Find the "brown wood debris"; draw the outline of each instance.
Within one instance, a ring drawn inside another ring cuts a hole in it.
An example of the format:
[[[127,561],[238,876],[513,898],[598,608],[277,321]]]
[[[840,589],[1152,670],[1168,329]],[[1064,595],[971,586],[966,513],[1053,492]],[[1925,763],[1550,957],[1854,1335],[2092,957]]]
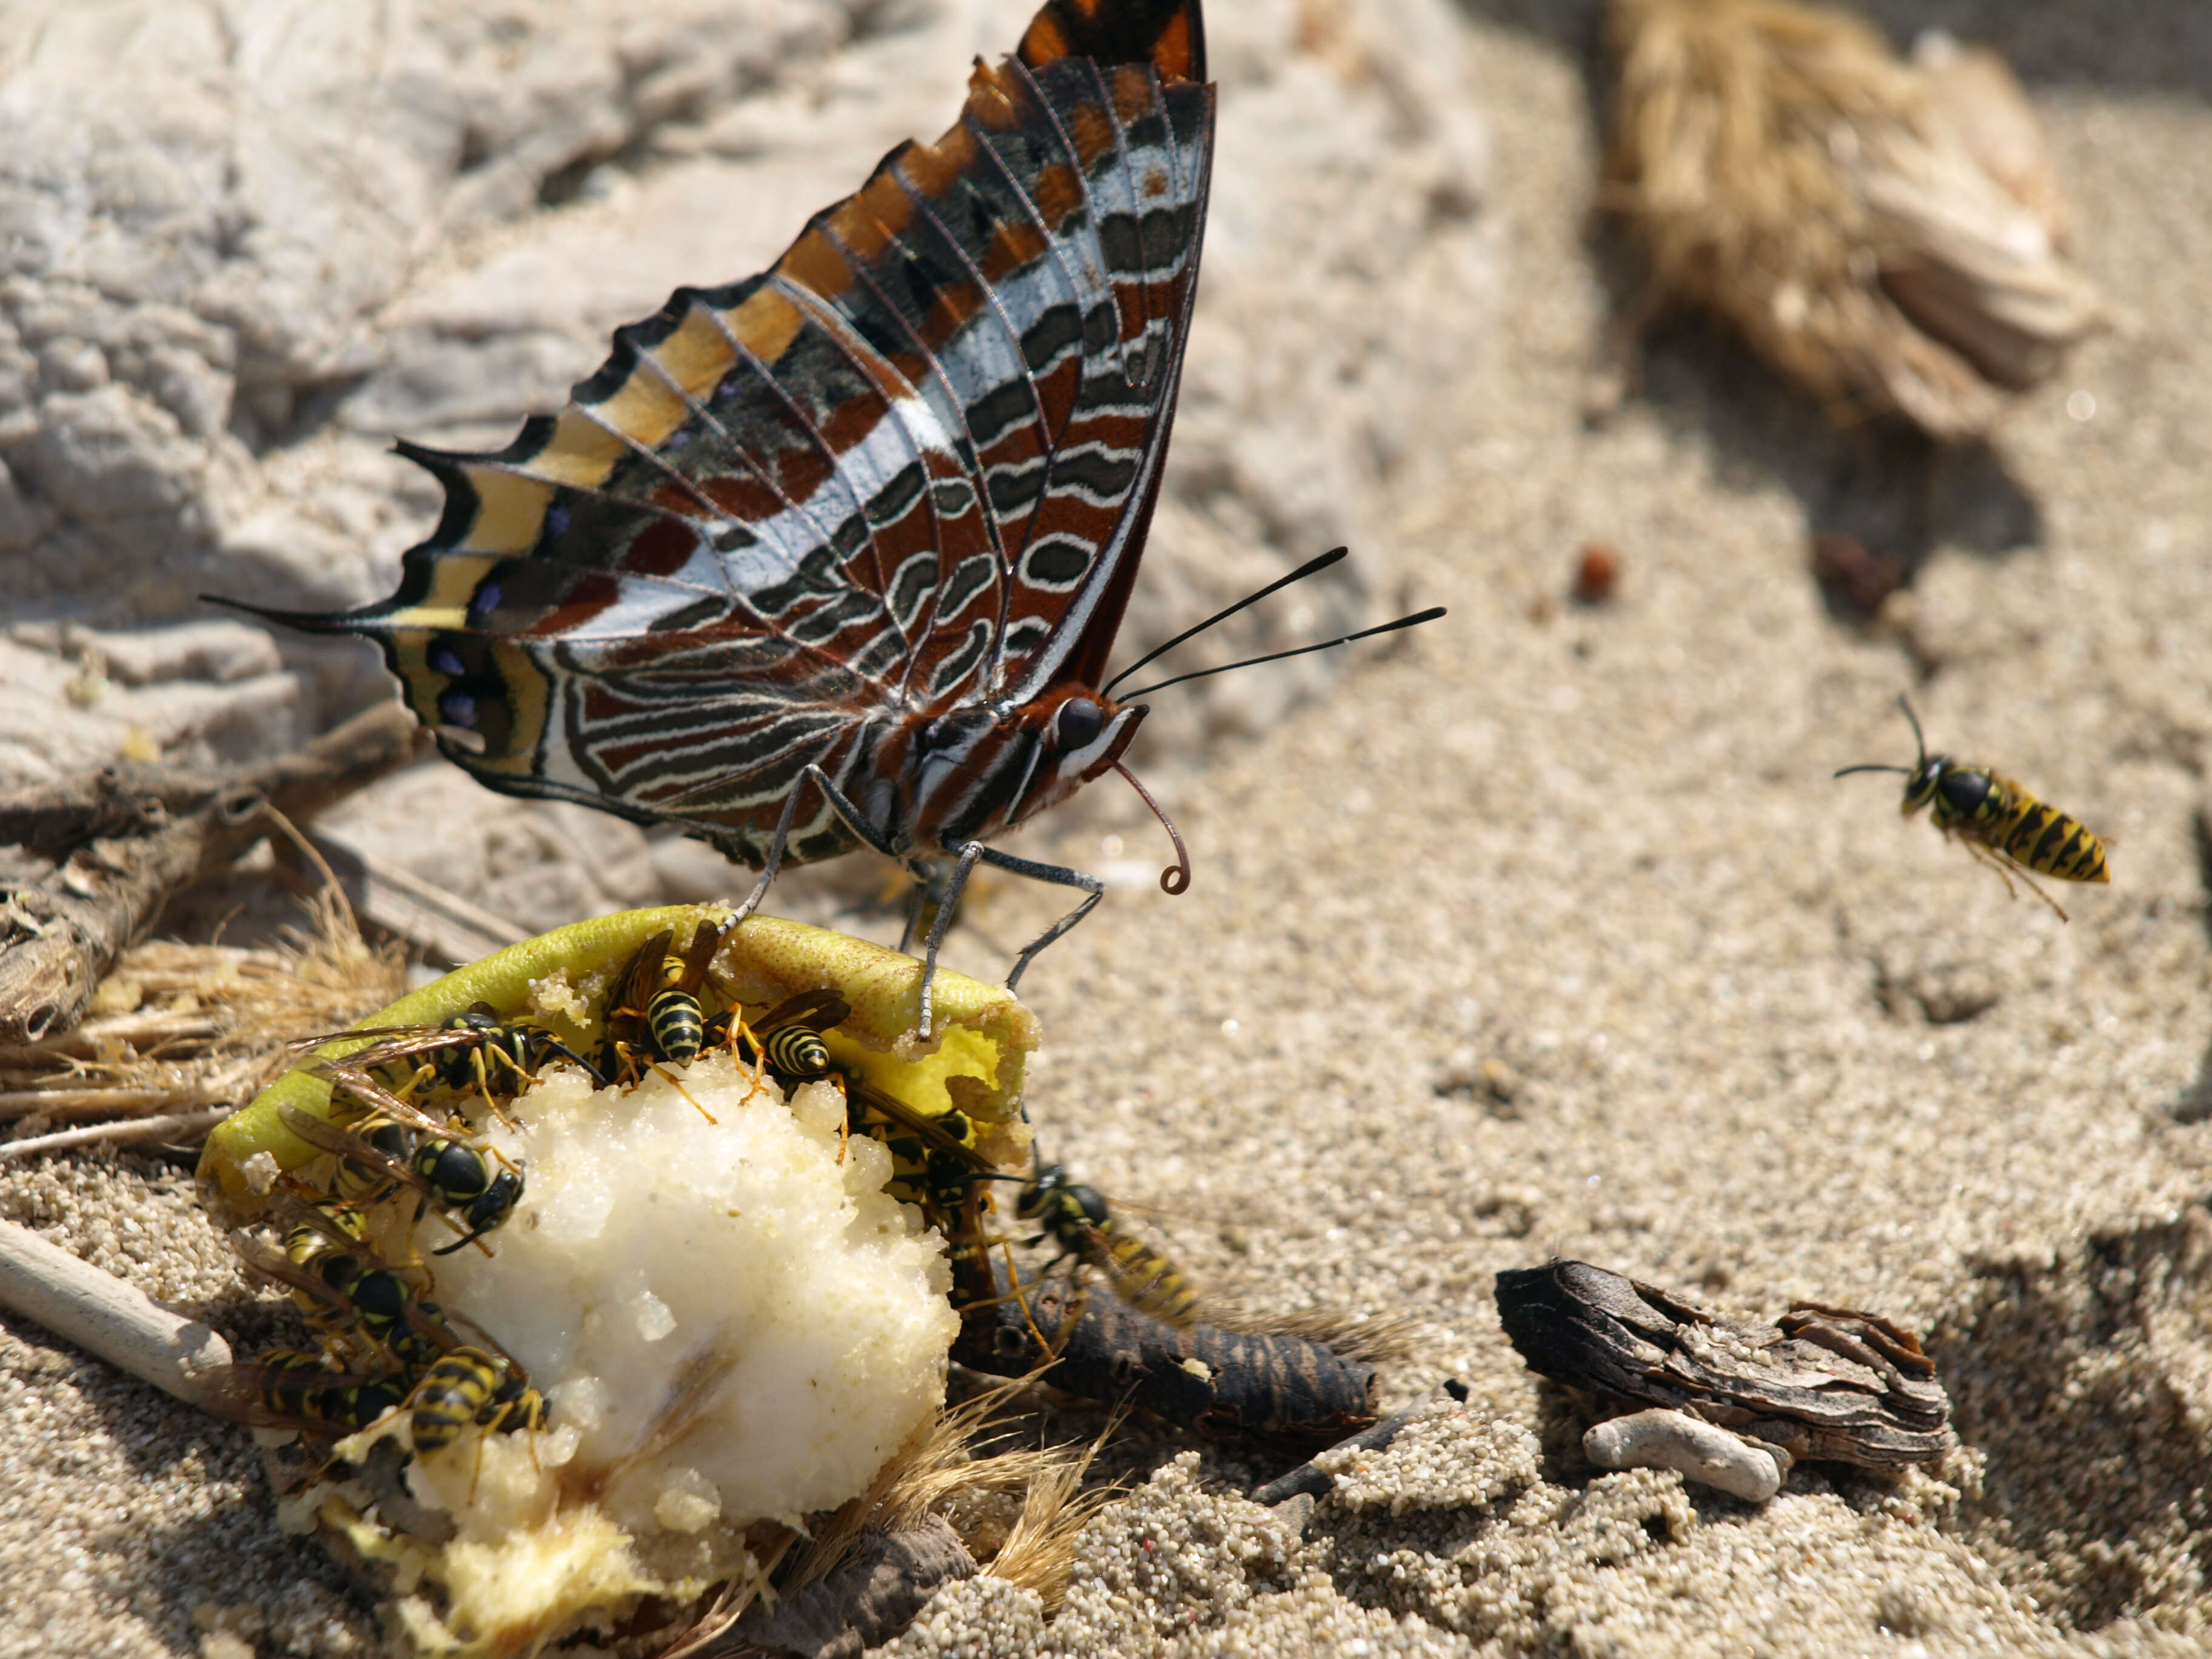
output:
[[[150,927],[172,894],[222,869],[264,836],[276,823],[270,809],[292,821],[304,820],[365,784],[410,762],[418,750],[418,732],[412,716],[396,702],[372,708],[302,748],[276,760],[220,774],[134,763],[107,766],[0,804],[0,842],[23,849],[10,857],[0,889],[0,1044],[33,1042],[73,1027],[88,1009],[95,987],[127,946]]]
[[[1505,1334],[1531,1368],[1563,1386],[1629,1410],[1654,1406],[1674,1408],[1790,1453],[1794,1459],[1841,1462],[1876,1469],[1936,1458],[1953,1446],[1948,1397],[1916,1335],[1878,1315],[1808,1303],[1797,1303],[1772,1326],[1724,1321],[1660,1289],[1583,1262],[1557,1260],[1541,1267],[1500,1272],[1496,1298]]]

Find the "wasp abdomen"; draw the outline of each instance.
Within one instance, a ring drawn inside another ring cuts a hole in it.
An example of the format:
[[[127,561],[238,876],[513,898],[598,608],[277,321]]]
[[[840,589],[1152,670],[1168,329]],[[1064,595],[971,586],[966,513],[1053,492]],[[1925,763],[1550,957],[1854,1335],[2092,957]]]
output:
[[[1999,850],[2034,872],[2073,882],[2110,882],[2101,840],[2070,815],[2035,799],[2006,780],[2002,785],[2014,795],[2015,818],[2004,836]]]
[[[658,994],[647,1006],[647,1019],[655,1052],[669,1063],[683,1065],[696,1058],[703,1044],[706,1022],[698,996],[683,989],[672,988]]]

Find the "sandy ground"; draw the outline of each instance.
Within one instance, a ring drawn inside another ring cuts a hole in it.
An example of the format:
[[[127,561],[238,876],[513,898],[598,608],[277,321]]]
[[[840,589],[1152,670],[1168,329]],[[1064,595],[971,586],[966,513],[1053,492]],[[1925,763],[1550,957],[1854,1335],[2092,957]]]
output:
[[[2212,514],[2196,477],[2212,421],[2212,367],[2197,319],[2212,313],[2212,21],[2178,6],[2128,18],[2067,6],[1942,14],[2022,57],[2076,204],[2081,257],[2129,320],[2021,407],[1993,452],[1950,459],[1828,430],[1772,380],[1694,327],[1658,341],[1643,397],[1599,432],[1577,414],[1605,301],[1582,234],[1594,156],[1577,20],[1480,24],[1476,95],[1493,118],[1504,325],[1484,359],[1442,366],[1462,390],[1444,488],[1405,505],[1402,558],[1452,616],[1176,793],[1198,876],[1184,897],[1121,889],[1028,981],[1049,1046],[1030,1103],[1048,1148],[1110,1192],[1164,1206],[1160,1232],[1207,1285],[1281,1306],[1322,1301],[1423,1321],[1419,1352],[1385,1375],[1392,1402],[1457,1375],[1487,1415],[1540,1431],[1540,1395],[1496,1326],[1492,1275],[1558,1254],[1591,1259],[1741,1314],[1771,1316],[1795,1297],[1872,1307],[1923,1329],[1953,1391],[1963,1451],[1899,1482],[1808,1469],[1757,1510],[1650,1474],[1606,1477],[1487,1421],[1391,1455],[1413,1506],[1330,1500],[1300,1538],[1228,1494],[1268,1468],[1233,1451],[1170,1464],[1093,1528],[1066,1615],[1040,1637],[1033,1606],[984,1580],[943,1595],[905,1651],[1768,1653],[2193,1652],[2212,1620],[2212,1368],[2205,878],[2196,819],[2212,729]],[[0,1553],[9,1577],[0,1652],[356,1652],[374,1637],[307,1547],[275,1535],[243,1442],[10,1322],[0,1334]],[[1998,765],[2115,839],[2112,887],[2067,892],[2071,927],[1896,813],[1893,779],[1828,779],[1838,764],[1911,757],[1893,696],[1910,688],[1936,744]],[[0,1207],[175,1300],[230,1293],[181,1183],[135,1161],[9,1172]],[[1830,617],[1806,568],[1810,530],[1876,533],[1928,552],[1900,628],[1868,634]],[[1050,914],[1051,898],[1002,885],[956,940],[955,965],[979,972]],[[1164,851],[1134,812],[1109,803],[1079,828],[1030,842],[1092,861]],[[1560,603],[1579,546],[1593,539],[1620,550],[1623,596],[1600,611]]]

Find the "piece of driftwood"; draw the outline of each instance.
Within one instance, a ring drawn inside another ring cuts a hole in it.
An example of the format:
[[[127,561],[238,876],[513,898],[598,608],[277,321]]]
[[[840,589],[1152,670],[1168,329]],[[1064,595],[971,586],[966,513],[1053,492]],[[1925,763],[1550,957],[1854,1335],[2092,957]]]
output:
[[[1019,1378],[1056,1359],[1044,1378],[1054,1386],[1096,1402],[1137,1407],[1214,1439],[1245,1436],[1304,1445],[1327,1443],[1374,1423],[1374,1370],[1301,1334],[1229,1330],[1201,1322],[1180,1329],[1129,1309],[1102,1287],[1085,1287],[1059,1274],[1025,1286],[1020,1299],[1010,1296],[1003,1267],[994,1267],[999,1298],[988,1310],[991,1320],[968,1320],[951,1357],[973,1370]]]
[[[1779,1447],[1758,1445],[1713,1424],[1678,1411],[1655,1407],[1593,1425],[1583,1435],[1583,1453],[1595,1467],[1613,1470],[1644,1468],[1669,1470],[1750,1503],[1761,1503],[1775,1496],[1794,1460]]]
[[[1916,1336],[1877,1314],[1797,1303],[1772,1326],[1727,1322],[1661,1290],[1583,1262],[1556,1260],[1542,1267],[1500,1272],[1495,1293],[1504,1329],[1525,1361],[1543,1376],[1608,1404],[1672,1408],[1784,1449],[1795,1459],[1841,1462],[1878,1469],[1928,1461],[1951,1449],[1948,1399]]]
[[[38,880],[15,886],[0,902],[0,1044],[36,1040],[74,1024],[84,1013],[100,979],[176,891],[226,866],[269,831],[271,807],[290,820],[302,820],[415,757],[419,728],[396,701],[371,709],[291,754],[220,777],[156,767],[113,766],[18,799],[0,816],[0,826],[59,860]]]
[[[181,1317],[155,1304],[136,1287],[60,1249],[27,1228],[0,1221],[0,1304],[27,1316],[54,1334],[193,1405],[207,1403],[215,1377],[232,1359],[223,1336],[204,1324]]]

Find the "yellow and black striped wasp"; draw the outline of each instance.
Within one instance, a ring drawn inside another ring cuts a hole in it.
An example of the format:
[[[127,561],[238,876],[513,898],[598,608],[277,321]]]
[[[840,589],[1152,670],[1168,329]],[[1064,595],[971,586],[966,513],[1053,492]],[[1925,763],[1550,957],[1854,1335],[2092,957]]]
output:
[[[692,1097],[663,1066],[690,1064],[705,1047],[707,1020],[700,997],[712,959],[734,922],[733,918],[717,927],[696,927],[690,948],[679,955],[672,954],[673,932],[665,928],[643,942],[616,981],[606,999],[598,1071],[608,1082],[635,1085],[648,1070],[660,1070],[689,1101]],[[696,1099],[691,1102],[711,1123],[716,1120]]]
[[[459,1345],[436,1305],[422,1299],[422,1287],[410,1273],[385,1264],[363,1245],[358,1250],[334,1249],[305,1267],[241,1229],[230,1236],[236,1254],[253,1272],[293,1290],[309,1325],[330,1342],[341,1347],[357,1339],[394,1370],[415,1366]]]
[[[426,1086],[481,1097],[505,1121],[502,1107],[537,1080],[539,1071],[557,1059],[577,1065],[601,1087],[606,1081],[598,1069],[548,1030],[525,1021],[503,1021],[489,1004],[479,1002],[436,1024],[368,1028],[301,1039],[288,1046],[295,1050],[316,1049],[334,1041],[367,1036],[380,1040],[326,1064],[371,1079],[398,1098],[409,1100]]]
[[[1181,1329],[1197,1322],[1199,1302],[1187,1279],[1166,1255],[1117,1222],[1104,1196],[1092,1188],[1071,1182],[1063,1165],[1041,1164],[1024,1184],[1016,1207],[1017,1218],[1038,1223],[1044,1231],[1025,1242],[1033,1246],[1052,1239],[1060,1252],[1039,1272],[1040,1278],[1061,1261],[1072,1259],[1102,1273],[1119,1298],[1138,1311]]]
[[[417,1453],[427,1455],[450,1446],[471,1425],[483,1426],[489,1433],[542,1429],[546,1417],[546,1402],[516,1362],[497,1348],[464,1345],[442,1354],[427,1368],[410,1397],[411,1439]]]
[[[407,1103],[349,1073],[341,1065],[323,1073],[331,1077],[333,1108],[346,1096],[368,1108],[366,1115],[344,1127],[288,1104],[280,1108],[280,1120],[299,1139],[339,1160],[332,1192],[343,1201],[359,1207],[380,1201],[404,1187],[418,1193],[417,1221],[433,1206],[463,1236],[434,1255],[451,1255],[504,1224],[523,1197],[525,1168],[495,1151],[476,1146]]]
[[[258,1427],[289,1428],[323,1438],[337,1438],[360,1431],[407,1403],[415,1385],[404,1370],[353,1372],[334,1368],[320,1355],[277,1346],[264,1351],[253,1363],[229,1365],[216,1381],[213,1406],[223,1416]]]
[[[1901,812],[1907,817],[1929,806],[1932,823],[1948,837],[1955,834],[1971,854],[1996,871],[2015,897],[2014,872],[2065,922],[2068,913],[2034,882],[2029,872],[2072,882],[2109,883],[2104,842],[2076,819],[2036,798],[2018,783],[1987,767],[1966,765],[1942,755],[1929,755],[1920,724],[1908,701],[1901,693],[1898,701],[1915,733],[1918,756],[1912,768],[1868,763],[1839,769],[1835,777],[1876,770],[1905,775]]]
[[[822,1035],[843,1023],[852,1012],[848,1000],[833,988],[799,993],[769,1009],[757,1022],[746,1023],[734,1006],[714,1016],[704,1028],[706,1046],[729,1048],[743,1063],[753,1068],[757,1080],[762,1071],[773,1077],[787,1095],[795,1085],[830,1076],[834,1061]]]

